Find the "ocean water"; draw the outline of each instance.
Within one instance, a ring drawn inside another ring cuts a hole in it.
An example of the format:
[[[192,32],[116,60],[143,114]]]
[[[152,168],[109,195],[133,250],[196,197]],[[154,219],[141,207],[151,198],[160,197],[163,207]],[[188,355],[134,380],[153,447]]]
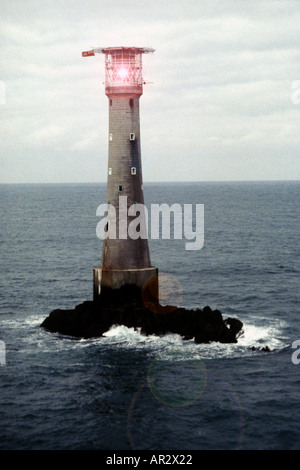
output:
[[[96,237],[96,207],[105,201],[106,184],[74,185],[0,185],[1,222],[0,363],[0,449],[191,450],[216,449],[300,449],[300,365],[292,363],[293,341],[300,340],[299,289],[299,218],[300,182],[198,183],[165,183],[144,185],[146,204],[156,203],[205,204],[204,247],[197,251],[186,251],[185,240],[149,240],[152,263],[159,268],[162,281],[162,294],[189,308],[209,306],[220,309],[224,317],[233,316],[244,322],[244,331],[237,344],[225,345],[215,343],[199,345],[175,335],[144,337],[137,331],[116,325],[101,338],[79,340],[50,333],[40,328],[41,321],[55,308],[70,308],[92,297],[92,269],[100,263],[102,242]],[[269,346],[270,353],[252,349]]]

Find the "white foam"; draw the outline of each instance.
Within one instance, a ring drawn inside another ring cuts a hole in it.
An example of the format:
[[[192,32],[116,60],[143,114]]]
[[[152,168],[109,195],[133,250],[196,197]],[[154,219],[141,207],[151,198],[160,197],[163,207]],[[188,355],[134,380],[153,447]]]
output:
[[[252,354],[251,347],[260,348],[266,346],[271,350],[279,350],[287,346],[288,342],[284,340],[281,335],[281,329],[282,325],[279,322],[278,327],[272,326],[259,326],[252,324],[244,324],[244,329],[236,344],[223,344],[215,342],[207,344],[196,344],[193,339],[188,341],[183,339],[178,334],[168,334],[160,337],[152,335],[145,336],[140,333],[140,329],[128,328],[125,326],[113,326],[103,335],[110,344],[119,345],[126,348],[130,348],[147,347],[148,352],[157,352],[166,358],[170,359],[174,357],[184,360],[188,358],[207,358],[237,357]]]
[[[259,326],[252,324],[244,324],[243,333],[238,340],[238,345],[246,347],[259,347],[268,346],[270,350],[281,349],[287,346],[288,344],[282,336],[282,332],[283,322],[277,322],[276,326],[268,324],[264,326]]]
[[[100,338],[83,339],[74,342],[66,338],[66,341],[57,342],[57,338],[51,334],[45,336],[44,330],[35,328],[41,323],[41,317],[38,315],[31,315],[24,319],[6,319],[6,325],[10,328],[23,327],[25,323],[31,330],[32,334],[27,336],[26,342],[33,343],[39,348],[45,350],[52,350],[55,344],[55,349],[63,349],[84,348],[96,343],[105,343],[114,347],[119,347],[127,349],[139,349],[144,348],[146,354],[163,354],[166,358],[179,360],[196,359],[209,359],[239,357],[251,355],[253,346],[258,349],[267,346],[272,350],[279,350],[289,346],[289,341],[283,336],[283,332],[286,325],[282,320],[273,320],[271,325],[269,319],[260,318],[256,324],[244,322],[243,334],[238,338],[238,342],[234,344],[223,344],[219,343],[201,344],[197,344],[193,340],[183,340],[179,335],[173,334],[167,334],[161,337],[153,335],[145,336],[141,334],[141,329],[128,328],[123,325],[114,325]],[[39,336],[35,337],[37,332],[39,332]]]
[[[103,334],[104,337],[111,337],[124,339],[129,340],[136,339],[134,340],[139,340],[140,335],[140,331],[141,329],[136,330],[133,328],[129,328],[123,325],[113,325],[108,331]]]

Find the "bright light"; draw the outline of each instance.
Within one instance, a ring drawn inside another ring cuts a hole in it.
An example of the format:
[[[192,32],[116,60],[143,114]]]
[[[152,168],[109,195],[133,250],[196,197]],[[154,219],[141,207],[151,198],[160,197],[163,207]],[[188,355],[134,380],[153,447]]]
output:
[[[118,70],[118,73],[119,77],[123,79],[127,77],[128,75],[128,70],[124,68],[122,68]]]

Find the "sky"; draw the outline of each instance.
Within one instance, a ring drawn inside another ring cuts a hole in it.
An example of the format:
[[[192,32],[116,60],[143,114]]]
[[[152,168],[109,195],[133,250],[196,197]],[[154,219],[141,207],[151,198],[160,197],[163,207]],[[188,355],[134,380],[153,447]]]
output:
[[[300,15],[299,0],[85,0],[1,0],[0,9],[0,183],[72,183],[105,182],[107,177],[108,139],[108,100],[104,92],[104,55],[98,54],[94,57],[82,58],[81,52],[96,47],[129,46],[155,48],[155,53],[143,55],[144,77],[147,83],[140,101],[141,144],[144,182],[194,181],[297,180],[300,175],[300,60],[299,35]]]

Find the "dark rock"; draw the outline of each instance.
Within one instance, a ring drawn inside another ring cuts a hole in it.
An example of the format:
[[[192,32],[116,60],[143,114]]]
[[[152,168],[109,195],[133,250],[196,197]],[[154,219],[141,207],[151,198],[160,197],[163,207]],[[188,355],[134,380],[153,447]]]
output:
[[[112,326],[118,324],[141,329],[141,333],[145,335],[164,335],[168,333],[175,333],[180,335],[185,339],[194,339],[196,343],[208,343],[212,341],[224,343],[237,343],[237,337],[243,326],[242,322],[233,318],[229,318],[224,322],[221,312],[217,310],[212,310],[208,305],[202,309],[190,310],[173,306],[163,306],[154,298],[147,296],[134,286],[126,286],[117,290],[105,289],[97,302],[91,301],[84,302],[73,309],[67,310],[58,309],[51,312],[41,325],[46,330],[64,335],[80,338],[100,337]]]
[[[270,348],[267,346],[261,348],[257,348],[253,346],[250,349],[253,351],[271,352]]]
[[[242,330],[243,324],[240,320],[233,318],[230,317],[225,320],[226,327],[227,326],[229,326],[230,330],[235,336],[239,334]]]

